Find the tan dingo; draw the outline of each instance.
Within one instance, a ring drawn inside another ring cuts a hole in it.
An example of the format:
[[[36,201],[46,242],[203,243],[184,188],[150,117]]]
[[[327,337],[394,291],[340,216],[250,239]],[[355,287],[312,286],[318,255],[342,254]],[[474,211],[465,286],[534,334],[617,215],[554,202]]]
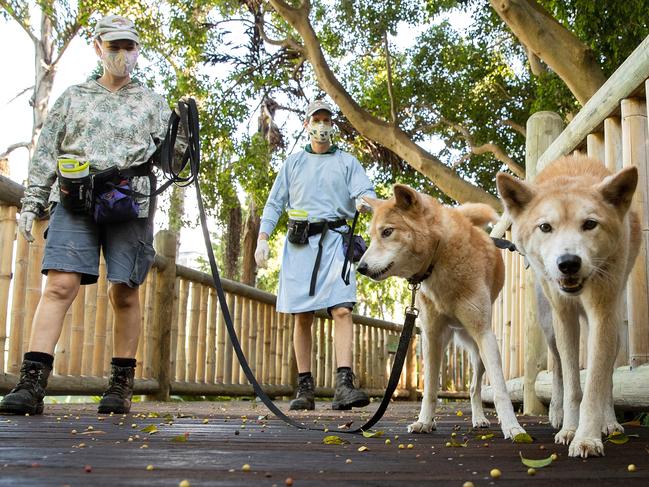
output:
[[[481,397],[481,382],[485,368],[494,390],[494,401],[504,435],[508,439],[525,432],[519,425],[506,389],[496,337],[491,329],[492,304],[504,284],[504,265],[499,251],[485,231],[479,227],[499,218],[494,210],[484,204],[467,204],[456,208],[444,207],[431,197],[420,193],[405,185],[394,185],[394,197],[384,201],[364,198],[373,208],[371,227],[371,245],[359,263],[358,271],[378,281],[392,276],[421,278],[431,273],[423,282],[417,297],[423,341],[424,383],[423,399],[418,421],[408,427],[409,432],[428,433],[436,428],[434,419],[440,370],[443,353],[453,333],[470,353],[473,366],[473,375],[470,390],[473,426],[486,427],[490,425],[483,411]]]
[[[618,335],[623,317],[623,291],[638,251],[640,242],[640,228],[638,216],[629,209],[638,178],[636,167],[629,167],[613,175],[598,161],[584,157],[565,157],[552,163],[539,173],[533,185],[502,173],[497,176],[497,186],[507,211],[511,217],[513,238],[517,247],[528,259],[557,318],[554,331],[550,325],[544,326],[551,349],[559,356],[563,385],[557,383],[561,376],[556,374],[552,393],[563,393],[563,425],[555,437],[555,443],[570,444],[569,455],[575,457],[599,456],[604,454],[601,434],[624,430],[615,419],[612,395],[612,375],[619,344]],[[579,374],[579,319],[581,315],[589,323],[587,377],[582,401]],[[561,424],[560,399],[553,397],[554,409],[550,411],[554,426]]]

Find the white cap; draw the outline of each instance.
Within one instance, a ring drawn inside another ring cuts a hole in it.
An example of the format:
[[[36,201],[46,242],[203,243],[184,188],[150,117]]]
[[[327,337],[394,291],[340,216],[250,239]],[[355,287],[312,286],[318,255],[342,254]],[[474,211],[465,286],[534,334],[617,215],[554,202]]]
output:
[[[331,114],[333,114],[333,108],[329,104],[322,100],[315,100],[308,105],[306,111],[306,117],[307,119],[316,112],[322,110],[328,111]]]
[[[95,37],[100,37],[104,41],[127,40],[131,40],[139,44],[140,42],[138,34],[135,28],[135,24],[130,20],[124,17],[117,15],[108,15],[100,20],[95,27]]]

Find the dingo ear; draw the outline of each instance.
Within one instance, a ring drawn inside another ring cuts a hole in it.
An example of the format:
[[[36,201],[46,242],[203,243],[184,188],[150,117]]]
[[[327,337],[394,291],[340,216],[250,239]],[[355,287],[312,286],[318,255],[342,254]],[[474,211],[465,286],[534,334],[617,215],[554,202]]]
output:
[[[630,205],[637,185],[638,177],[638,172],[636,166],[631,166],[621,170],[615,174],[607,177],[599,184],[597,188],[600,192],[606,201],[619,209],[623,212],[627,211]]]
[[[419,197],[416,191],[410,187],[406,185],[402,184],[395,184],[393,187],[394,196],[396,201],[396,206],[401,209],[406,210],[416,210],[419,206]]]
[[[499,172],[496,179],[498,191],[506,209],[509,214],[514,217],[522,212],[526,206],[533,198],[535,193],[531,187],[524,182],[516,178],[505,173]]]

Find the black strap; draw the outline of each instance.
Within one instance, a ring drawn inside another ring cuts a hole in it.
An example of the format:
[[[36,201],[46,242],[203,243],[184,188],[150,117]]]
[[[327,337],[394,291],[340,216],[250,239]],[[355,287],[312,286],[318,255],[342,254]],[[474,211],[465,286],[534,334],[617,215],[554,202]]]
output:
[[[346,285],[349,285],[350,281],[351,265],[352,260],[354,251],[354,234],[356,226],[359,216],[359,211],[356,211],[353,220],[351,228],[348,236],[342,236],[347,238],[347,244],[348,244],[343,265],[341,276]]]
[[[200,221],[213,280],[231,343],[238,360],[246,377],[252,386],[255,393],[272,413],[287,423],[300,429],[318,430],[323,431],[323,427],[312,427],[298,422],[284,414],[273,402],[261,387],[253,373],[243,352],[230,314],[211,243],[198,177],[200,161],[199,124],[197,106],[192,98],[187,101],[178,104],[188,112],[188,133],[189,145],[186,154],[189,154],[190,174],[186,180],[191,180],[195,187]],[[397,387],[412,335],[417,314],[414,308],[414,294],[416,289],[413,285],[413,305],[406,310],[406,316],[393,366],[384,396],[376,412],[367,422],[358,428],[351,430],[328,430],[332,432],[345,433],[359,433],[370,428],[379,421],[387,408]],[[173,133],[168,133],[166,145],[173,150]]]
[[[311,278],[309,292],[309,296],[315,296],[315,289],[317,281],[317,277],[321,261],[323,249],[323,242],[329,228],[328,222],[323,222],[320,239],[318,241],[318,250]]]
[[[514,243],[506,239],[494,237],[491,237],[493,241],[495,246],[500,249],[507,250],[511,252],[517,251],[517,249]]]

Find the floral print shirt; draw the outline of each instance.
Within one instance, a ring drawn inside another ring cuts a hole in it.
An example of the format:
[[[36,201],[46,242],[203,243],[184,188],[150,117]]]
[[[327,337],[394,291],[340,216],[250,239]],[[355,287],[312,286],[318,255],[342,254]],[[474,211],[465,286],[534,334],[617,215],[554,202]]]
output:
[[[44,216],[48,202],[58,202],[57,159],[62,158],[71,158],[81,161],[89,161],[91,172],[107,169],[114,166],[123,169],[146,163],[164,138],[171,110],[165,99],[134,79],[114,93],[101,85],[95,77],[83,83],[69,87],[59,98],[52,107],[43,126],[35,151],[29,166],[28,183],[22,201],[22,209]],[[133,178],[133,190],[146,194],[150,192],[148,176]],[[180,129],[175,157],[182,156],[187,141]],[[148,198],[140,200],[140,217],[148,216]]]

